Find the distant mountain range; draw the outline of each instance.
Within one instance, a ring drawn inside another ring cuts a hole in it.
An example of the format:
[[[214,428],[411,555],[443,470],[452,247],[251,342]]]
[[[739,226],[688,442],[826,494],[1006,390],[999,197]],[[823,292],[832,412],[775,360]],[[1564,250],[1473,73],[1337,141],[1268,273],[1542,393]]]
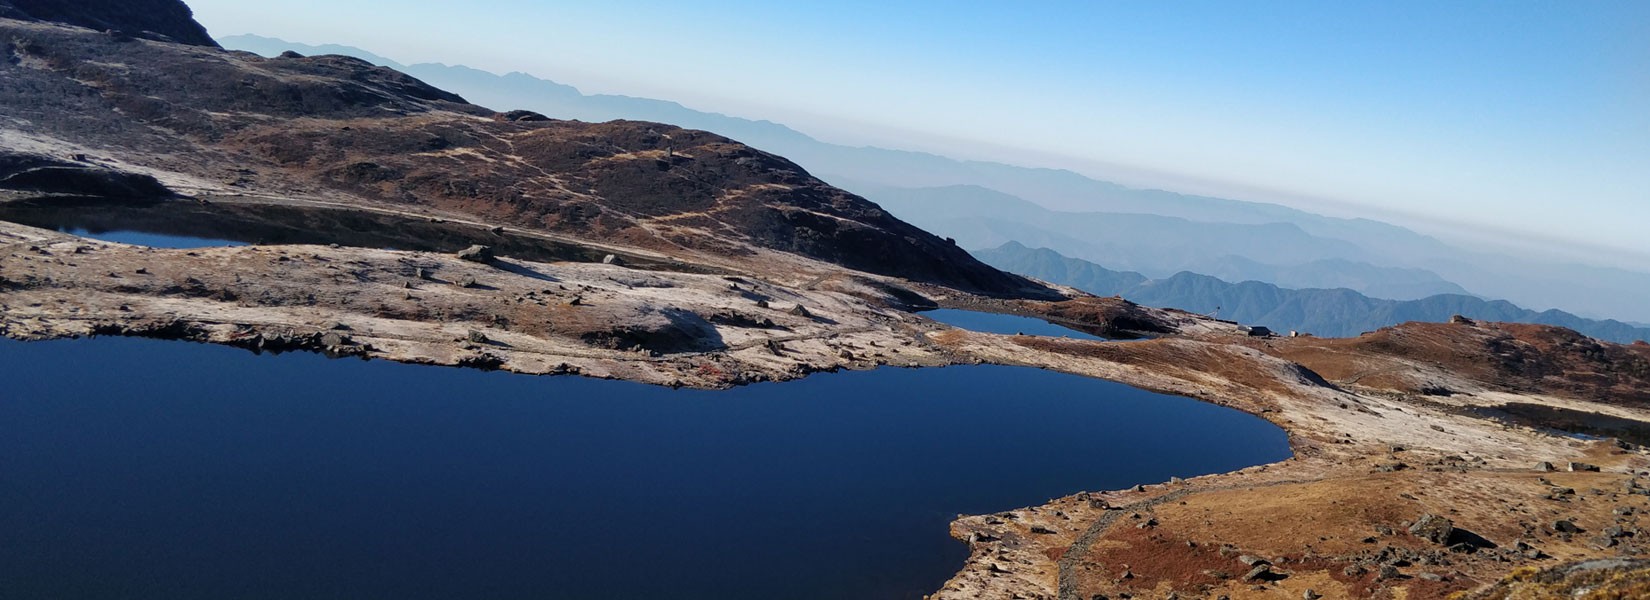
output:
[[[829,182],[882,203],[889,189],[935,188],[959,193],[966,186],[999,192],[1060,213],[1133,214],[1162,218],[1131,221],[1155,233],[1150,249],[1131,250],[1102,236],[1120,228],[1073,232],[1012,219],[976,218],[948,209],[944,216],[956,219],[956,231],[934,233],[982,242],[972,247],[991,247],[1008,240],[1058,248],[1079,256],[1160,276],[1186,269],[1234,279],[1254,279],[1291,287],[1351,287],[1379,297],[1414,299],[1441,292],[1471,293],[1510,299],[1527,305],[1560,307],[1584,313],[1650,321],[1650,273],[1518,259],[1464,250],[1403,228],[1371,220],[1332,218],[1278,205],[1130,188],[1065,170],[1020,167],[999,163],[957,160],[935,154],[824,143],[780,124],[690,109],[675,102],[615,95],[585,95],[574,87],[520,73],[499,75],[467,67],[436,64],[404,65],[360,49],[343,46],[311,46],[256,36],[231,36],[218,39],[226,47],[272,56],[288,49],[307,54],[343,54],[401,70],[481,105],[499,109],[526,108],[558,118],[598,122],[619,119],[654,121],[716,132],[791,159]],[[924,217],[906,210],[898,216],[926,225]]]
[[[1374,297],[1412,299],[1443,293],[1468,294],[1465,289],[1426,270],[1380,267],[1368,263],[1369,251],[1343,239],[1315,236],[1295,224],[1280,222],[1254,224],[1198,222],[1178,217],[1133,213],[1059,212],[995,190],[965,185],[930,188],[895,188],[846,181],[848,189],[857,190],[904,220],[940,235],[951,237],[967,249],[991,248],[1010,241],[1052,248],[1064,254],[1160,278],[1189,269],[1235,280],[1260,280],[1290,287],[1349,288]],[[1302,262],[1300,257],[1323,257]]]
[[[1165,279],[1152,279],[1133,271],[1114,271],[1088,261],[1067,257],[1047,248],[1034,249],[1012,241],[997,248],[972,252],[982,261],[1003,270],[1077,288],[1100,295],[1118,295],[1148,306],[1180,309],[1283,331],[1298,331],[1326,337],[1346,337],[1410,321],[1445,322],[1454,314],[1482,320],[1542,324],[1566,327],[1598,339],[1623,343],[1650,339],[1650,329],[1612,320],[1591,320],[1558,310],[1538,312],[1525,309],[1506,301],[1489,301],[1461,294],[1442,294],[1406,301],[1375,299],[1348,289],[1288,289],[1256,281],[1232,283],[1213,277],[1183,271]]]

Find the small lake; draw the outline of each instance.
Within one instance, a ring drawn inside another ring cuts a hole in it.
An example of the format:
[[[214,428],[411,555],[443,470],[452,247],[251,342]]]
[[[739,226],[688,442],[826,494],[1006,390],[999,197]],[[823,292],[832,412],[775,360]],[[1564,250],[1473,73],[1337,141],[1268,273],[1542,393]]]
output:
[[[103,241],[158,248],[178,249],[212,247],[247,246],[248,243],[239,241],[163,234],[129,230],[109,230],[93,231],[82,228],[60,228],[60,232]]]
[[[1262,419],[1217,406],[1050,371],[985,365],[836,373],[711,393],[572,377],[540,377],[295,354],[261,356],[226,347],[125,337],[25,343],[0,338],[6,389],[0,400],[0,596],[23,598],[214,600],[218,598],[915,599],[938,588],[963,562],[967,548],[946,534],[955,514],[1004,511],[1083,490],[1113,489],[1282,460],[1289,455],[1285,433]]]
[[[227,199],[205,202],[189,200],[119,201],[92,199],[45,198],[0,202],[0,220],[104,240],[161,248],[258,245],[331,244],[353,247],[451,253],[475,244],[489,245],[501,256],[544,262],[599,262],[614,251],[546,238],[516,229],[493,230],[482,225],[425,217],[348,209],[240,202]],[[618,253],[631,268],[702,272],[705,268],[654,257]]]
[[[921,312],[922,316],[956,327],[980,332],[1011,335],[1021,334],[1089,340],[1105,341],[1107,339],[1037,318],[1007,314],[944,308]]]

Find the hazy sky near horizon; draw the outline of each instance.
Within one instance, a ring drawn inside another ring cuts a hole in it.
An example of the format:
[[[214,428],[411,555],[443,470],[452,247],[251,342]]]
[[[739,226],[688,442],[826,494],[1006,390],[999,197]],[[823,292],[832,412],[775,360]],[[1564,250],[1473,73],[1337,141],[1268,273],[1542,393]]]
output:
[[[1154,176],[1206,194],[1227,186],[1243,199],[1267,200],[1346,215],[1365,205],[1376,215],[1402,215],[1518,231],[1588,246],[1650,252],[1650,1],[1498,2],[1045,2],[959,3],[934,1],[801,3],[610,0],[601,2],[318,0],[254,3],[239,0],[188,0],[213,35],[252,33],[300,42],[349,44],[404,62],[463,64],[496,72],[521,71],[598,92],[673,99],[693,108],[781,122],[827,141],[935,151],[957,157],[1070,168],[1139,185]]]

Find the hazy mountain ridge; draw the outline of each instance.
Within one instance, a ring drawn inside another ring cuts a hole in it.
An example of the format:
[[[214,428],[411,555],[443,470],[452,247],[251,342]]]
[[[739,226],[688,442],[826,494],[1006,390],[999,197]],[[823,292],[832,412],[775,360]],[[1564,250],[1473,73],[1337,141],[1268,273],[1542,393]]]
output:
[[[781,124],[691,109],[674,102],[617,95],[584,95],[574,87],[520,73],[499,75],[467,67],[436,64],[414,64],[401,68],[392,60],[358,48],[335,45],[314,46],[254,35],[239,35],[220,38],[226,46],[270,56],[289,49],[305,53],[340,53],[399,69],[445,89],[453,89],[482,105],[508,106],[521,105],[562,118],[595,121],[622,119],[657,121],[716,132],[789,157],[818,174],[851,174],[853,179],[872,184],[899,187],[929,187],[975,185],[998,190],[1053,208],[1091,212],[1148,213],[1197,221],[1260,224],[1290,221],[1315,234],[1362,239],[1379,238],[1409,244],[1438,242],[1405,229],[1371,220],[1327,217],[1284,206],[1136,188],[1093,179],[1069,170],[1018,166],[984,161],[959,160],[931,153],[870,147],[852,147],[822,142]]]
[[[1423,269],[1459,286],[1438,290],[1413,281],[1371,282],[1363,291],[1380,295],[1416,297],[1432,293],[1465,291],[1541,307],[1558,307],[1587,314],[1650,321],[1650,273],[1512,258],[1496,254],[1467,251],[1407,229],[1375,220],[1332,218],[1278,205],[1131,188],[1090,178],[1068,170],[1020,167],[998,163],[957,160],[929,153],[824,143],[782,125],[690,109],[674,102],[622,96],[584,95],[573,87],[518,73],[502,76],[464,67],[413,64],[408,71],[443,88],[453,90],[482,105],[531,108],[558,117],[594,121],[633,119],[665,122],[717,132],[756,147],[781,154],[838,185],[863,195],[871,191],[855,181],[876,186],[912,188],[972,185],[997,190],[1051,208],[1089,212],[1145,213],[1194,221],[1240,224],[1291,223],[1309,236],[1349,243],[1363,249],[1363,257],[1327,255],[1297,257],[1295,266],[1321,259],[1343,259],[1366,262],[1374,269]],[[335,46],[313,47],[253,36],[222,37],[226,46],[273,54],[288,48],[304,52],[341,52],[374,61],[394,62],[358,49]],[[1207,263],[1185,263],[1157,270],[1221,271]],[[1342,284],[1308,279],[1272,280],[1291,287]],[[1268,277],[1267,273],[1223,270],[1221,274],[1239,278]],[[1111,264],[1123,264],[1108,256],[1091,256]],[[1200,260],[1223,260],[1227,255],[1201,256]],[[993,246],[1014,237],[1006,237],[976,247]],[[1201,238],[1193,233],[1183,239],[1194,242]],[[1018,241],[1051,246],[1028,238]]]
[[[1050,247],[1065,254],[1162,279],[1185,270],[1208,272],[1236,280],[1259,280],[1291,287],[1348,287],[1372,296],[1414,299],[1441,293],[1468,294],[1466,290],[1426,270],[1380,267],[1365,262],[1374,258],[1363,248],[1344,240],[1314,236],[1295,224],[1282,222],[1254,224],[1196,222],[1176,217],[1134,213],[1077,213],[1052,211],[1018,197],[978,186],[960,185],[937,188],[897,188],[846,182],[890,211],[930,231],[953,238],[966,248],[992,248],[1011,241],[1039,247]],[[845,178],[826,175],[839,182]]]
[[[1536,312],[1503,300],[1488,300],[1460,294],[1441,294],[1415,300],[1401,301],[1372,298],[1349,289],[1288,289],[1256,281],[1232,283],[1206,275],[1183,272],[1164,279],[1150,279],[1139,273],[1113,270],[1081,259],[1067,257],[1047,248],[1034,249],[1012,242],[997,248],[972,252],[983,261],[1004,270],[1105,295],[1120,295],[1132,301],[1159,308],[1177,308],[1250,324],[1263,325],[1282,331],[1293,330],[1331,337],[1347,337],[1410,321],[1446,322],[1455,314],[1481,320],[1562,326],[1601,340],[1623,343],[1650,339],[1650,329],[1612,320],[1591,320],[1558,310]]]

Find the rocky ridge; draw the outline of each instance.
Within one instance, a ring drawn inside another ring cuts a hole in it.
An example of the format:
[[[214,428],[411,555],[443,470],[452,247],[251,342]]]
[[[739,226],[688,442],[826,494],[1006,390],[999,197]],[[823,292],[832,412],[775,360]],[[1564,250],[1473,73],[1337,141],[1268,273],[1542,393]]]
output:
[[[115,36],[130,36],[202,46],[219,47],[217,43],[193,17],[191,9],[180,0],[78,0],[71,2],[52,0],[0,0],[0,18],[36,20],[62,23],[110,33]]]

